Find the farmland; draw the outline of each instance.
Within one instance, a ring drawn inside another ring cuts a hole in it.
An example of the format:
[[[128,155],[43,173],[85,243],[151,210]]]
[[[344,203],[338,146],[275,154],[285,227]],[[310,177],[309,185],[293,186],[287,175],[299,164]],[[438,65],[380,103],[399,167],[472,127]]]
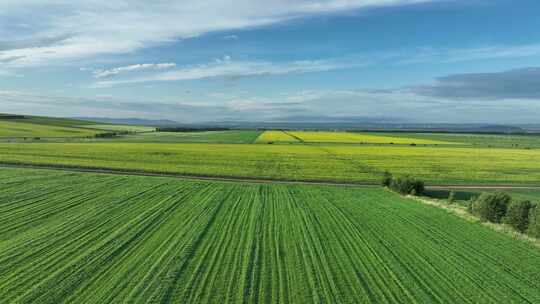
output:
[[[78,137],[93,136],[101,131],[96,130],[74,127],[35,123],[31,120],[12,121],[10,120],[0,120],[0,137],[5,137],[9,138],[18,137]]]
[[[434,302],[457,303],[523,302],[536,303],[540,301],[540,252],[531,246],[477,224],[450,215],[441,210],[412,201],[380,189],[361,189],[309,186],[263,185],[186,181],[168,178],[135,177],[53,172],[44,170],[3,169],[0,174],[0,295],[4,302],[49,303],[91,303],[136,302],[185,303],[221,302],[226,303],[253,302],[278,303],[362,302],[371,303]]]
[[[137,126],[127,125],[104,124],[103,124],[86,124],[79,127],[91,128],[92,129],[110,131],[116,131],[137,132],[152,132],[156,130],[156,128],[154,127]]]
[[[189,144],[143,143],[62,143],[0,144],[0,163],[19,164],[34,164],[91,168],[107,168],[126,171],[161,172],[200,176],[235,177],[239,178],[341,182],[351,183],[378,182],[384,171],[389,171],[395,174],[412,174],[432,184],[537,184],[540,179],[540,150],[448,147],[373,146],[329,145],[269,145],[247,144],[216,144],[194,143]]]
[[[239,144],[252,144],[262,132],[249,130],[231,130],[229,131],[210,131],[188,132],[157,132],[147,133],[131,134],[115,138],[114,142],[139,143],[216,143]],[[111,140],[100,140],[105,142]]]
[[[364,133],[342,132],[308,131],[265,131],[257,141],[261,143],[270,142],[291,142],[320,143],[331,143],[384,144],[406,144],[437,145],[458,144],[460,143],[436,140],[416,138],[403,137],[395,137],[383,135],[368,134]]]
[[[521,134],[478,134],[456,133],[412,133],[408,132],[400,133],[395,133],[386,132],[382,133],[375,133],[386,136],[412,138],[428,140],[454,142],[458,142],[463,144],[477,147],[524,148],[540,148],[540,136],[536,134],[525,135]]]

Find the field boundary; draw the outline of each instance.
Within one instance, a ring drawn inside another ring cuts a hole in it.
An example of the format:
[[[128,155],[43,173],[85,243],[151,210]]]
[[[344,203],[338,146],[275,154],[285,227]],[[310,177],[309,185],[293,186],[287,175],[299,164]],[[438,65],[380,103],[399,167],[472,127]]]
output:
[[[225,176],[216,176],[189,174],[166,172],[154,172],[150,171],[121,169],[93,167],[86,167],[59,165],[19,163],[0,162],[0,168],[38,169],[74,172],[104,174],[144,176],[151,177],[166,177],[190,180],[211,181],[238,183],[247,183],[266,184],[270,183],[279,184],[302,185],[327,186],[368,188],[375,187],[380,187],[379,183],[372,182],[354,183],[308,180],[293,180],[243,177]],[[455,185],[451,184],[447,185],[440,184],[436,185],[426,185],[427,189],[437,190],[448,189],[494,189],[492,190],[501,189],[540,189],[540,185],[491,185],[487,184],[477,185]]]
[[[302,185],[336,186],[341,187],[360,187],[364,188],[373,187],[379,187],[378,183],[343,183],[319,181],[313,181],[270,179],[265,179],[237,177],[226,177],[188,174],[165,172],[157,172],[132,170],[108,168],[97,168],[56,165],[32,164],[18,163],[20,164],[8,163],[4,163],[0,162],[0,168],[36,169],[86,173],[121,175],[146,176],[149,177],[163,177],[183,179],[187,180],[210,181],[228,182],[235,183],[247,183],[266,184],[270,183],[279,184]]]

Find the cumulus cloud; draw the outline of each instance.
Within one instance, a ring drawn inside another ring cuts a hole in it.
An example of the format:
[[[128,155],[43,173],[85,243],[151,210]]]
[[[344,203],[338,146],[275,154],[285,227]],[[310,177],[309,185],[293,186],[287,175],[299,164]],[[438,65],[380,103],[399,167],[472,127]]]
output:
[[[125,0],[121,1],[87,0],[74,1],[64,0],[44,1],[30,0],[0,1],[0,59],[20,57],[9,64],[13,66],[30,66],[50,63],[61,60],[82,58],[105,54],[117,54],[133,52],[145,48],[186,38],[194,37],[211,32],[240,29],[268,25],[313,15],[379,6],[407,5],[441,0],[301,0],[295,1],[277,0],[273,1],[255,0],[237,0],[233,2],[224,0],[190,1],[157,1]]]

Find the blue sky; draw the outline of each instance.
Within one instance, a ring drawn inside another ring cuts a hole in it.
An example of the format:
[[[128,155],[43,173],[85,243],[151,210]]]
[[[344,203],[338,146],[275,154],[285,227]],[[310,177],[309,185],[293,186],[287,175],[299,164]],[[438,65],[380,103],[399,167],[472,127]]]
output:
[[[317,121],[362,118],[384,122],[428,122],[537,123],[540,116],[540,7],[539,1],[479,0],[318,0],[231,1],[219,0],[197,1],[124,1],[8,0],[0,2],[0,112],[63,116],[132,117],[196,122],[230,120],[255,121]]]

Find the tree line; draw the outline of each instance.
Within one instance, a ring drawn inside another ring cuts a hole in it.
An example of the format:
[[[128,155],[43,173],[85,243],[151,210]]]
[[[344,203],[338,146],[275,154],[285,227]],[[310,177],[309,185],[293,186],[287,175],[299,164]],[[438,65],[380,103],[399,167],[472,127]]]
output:
[[[484,193],[477,197],[472,197],[467,203],[467,209],[469,213],[478,217],[481,221],[502,224],[506,224],[521,233],[525,233],[536,238],[540,238],[540,204],[535,204],[528,200],[514,200],[509,194],[499,191],[492,193]],[[381,185],[393,191],[403,195],[421,196],[425,191],[425,185],[424,181],[408,175],[397,177],[393,177],[391,173],[385,172],[381,181]],[[455,192],[451,190],[447,199],[450,204],[454,202],[455,198]]]

